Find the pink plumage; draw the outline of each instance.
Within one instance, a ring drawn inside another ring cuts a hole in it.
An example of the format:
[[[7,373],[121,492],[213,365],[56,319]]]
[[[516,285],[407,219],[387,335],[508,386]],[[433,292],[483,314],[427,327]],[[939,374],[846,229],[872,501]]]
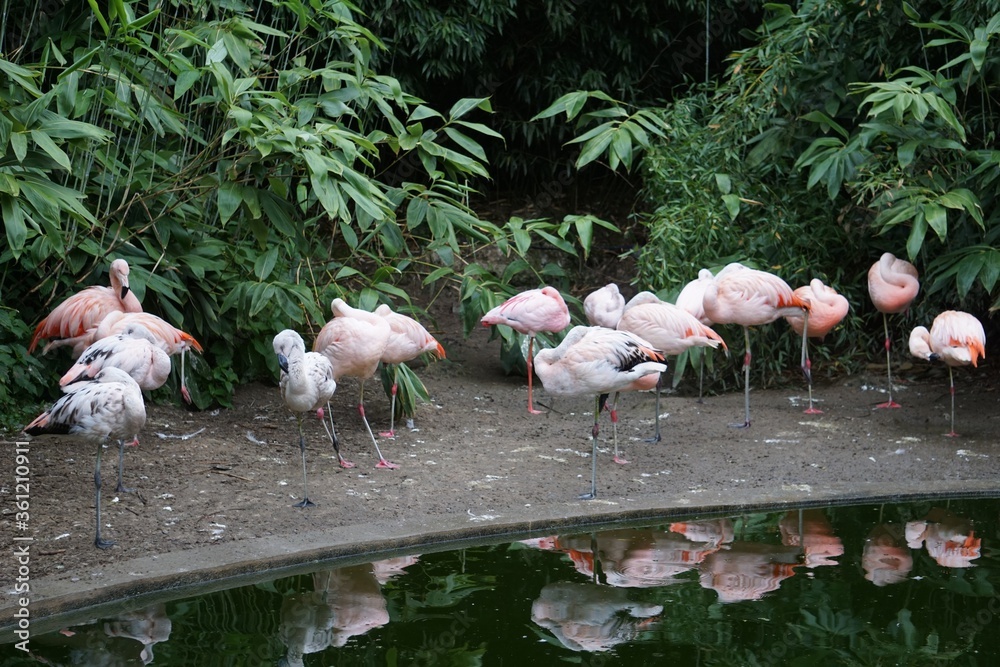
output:
[[[888,328],[888,315],[904,312],[916,297],[920,287],[917,269],[908,261],[896,258],[892,253],[885,252],[871,267],[868,274],[868,286],[870,297],[877,310],[883,314],[883,320],[885,337],[884,342],[887,364],[888,400],[875,406],[877,408],[900,408],[900,404],[894,401],[892,395],[891,350],[891,340]]]

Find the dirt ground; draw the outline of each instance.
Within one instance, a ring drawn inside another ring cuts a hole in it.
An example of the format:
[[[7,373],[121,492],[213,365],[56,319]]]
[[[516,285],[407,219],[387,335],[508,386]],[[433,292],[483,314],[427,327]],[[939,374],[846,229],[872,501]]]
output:
[[[334,409],[345,455],[358,465],[341,470],[317,419],[307,420],[309,494],[317,507],[296,509],[302,489],[295,420],[282,403],[276,386],[250,385],[239,391],[232,409],[201,413],[151,404],[139,447],[126,451],[125,482],[135,493],[114,493],[116,448],[105,452],[104,536],[118,543],[108,551],[94,548],[93,451],[64,439],[38,439],[30,443],[32,578],[75,578],[143,556],[205,548],[263,537],[292,538],[299,534],[375,522],[396,522],[413,515],[477,521],[562,504],[569,515],[582,505],[576,496],[589,489],[592,397],[553,399],[540,389],[535,400],[549,409],[542,415],[527,415],[525,378],[503,375],[498,345],[483,328],[464,340],[456,319],[439,312],[448,359],[417,369],[433,399],[418,408],[415,429],[399,428],[395,440],[379,439],[384,455],[401,466],[396,470],[376,470],[373,449],[357,414],[358,382],[346,379],[335,394]],[[663,442],[649,445],[641,440],[652,433],[653,393],[625,395],[621,408],[620,438],[628,465],[612,463],[609,420],[603,415],[598,471],[598,503],[625,503],[674,492],[689,494],[767,493],[777,488],[808,490],[811,485],[872,483],[906,490],[946,482],[954,487],[1000,480],[997,372],[989,359],[978,368],[958,372],[958,438],[948,438],[948,370],[917,363],[903,367],[896,395],[903,409],[873,410],[885,397],[884,368],[815,387],[824,415],[803,415],[804,385],[751,393],[752,428],[735,430],[728,425],[743,418],[743,392],[707,397],[702,404],[691,393],[694,381],[686,379],[679,392],[663,396]],[[389,402],[373,381],[366,390],[366,412],[376,432],[389,426]],[[3,481],[2,531],[14,534],[10,479]]]

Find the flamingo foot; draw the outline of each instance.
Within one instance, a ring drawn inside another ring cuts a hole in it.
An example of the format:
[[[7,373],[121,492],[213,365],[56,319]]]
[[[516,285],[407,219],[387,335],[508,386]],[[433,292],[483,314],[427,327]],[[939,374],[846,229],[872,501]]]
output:
[[[529,414],[543,414],[544,411],[538,410],[530,406],[529,405],[528,410]]]
[[[749,428],[751,425],[750,421],[746,421],[742,423],[730,423],[729,426],[731,428],[736,428],[740,429],[745,428]]]
[[[298,503],[291,505],[294,507],[305,508],[312,507],[316,507],[315,503],[306,498]]]
[[[181,388],[181,392],[182,396],[186,403],[190,405],[193,402],[189,391],[186,386],[182,385]]]
[[[131,493],[135,492],[135,489],[126,487],[120,482],[116,485],[115,492],[118,493]]]
[[[340,468],[347,469],[354,468],[355,464],[345,459],[341,458],[339,461]]]
[[[125,446],[129,446],[136,447],[139,445],[139,441],[137,436],[135,436],[132,442],[126,444]]]
[[[956,437],[960,437],[960,434],[959,434],[953,430],[950,432],[945,434],[944,433],[945,437],[950,437],[954,438]]]
[[[116,544],[114,541],[104,539],[97,536],[94,543],[96,548],[103,549],[107,549],[111,547]]]
[[[662,440],[661,434],[657,433],[652,436],[643,440],[643,442],[654,444],[661,442]]]
[[[823,411],[821,409],[813,407],[809,407],[803,411],[805,415],[806,414],[812,414],[810,415],[819,414],[823,414]]]
[[[396,435],[394,430],[390,430],[390,431],[383,432],[379,432],[379,436],[384,438],[391,439],[395,439]]]
[[[379,463],[374,466],[378,469],[398,469],[400,465],[390,462],[384,458],[379,460]]]
[[[898,403],[890,399],[889,401],[875,405],[875,409],[891,409],[902,408],[901,404]]]
[[[588,493],[578,495],[578,499],[583,500],[591,500],[596,498],[596,493],[592,492],[588,492]]]
[[[621,465],[629,464],[629,461],[628,461],[622,457],[617,455],[613,456],[613,461],[618,464],[623,464]]]

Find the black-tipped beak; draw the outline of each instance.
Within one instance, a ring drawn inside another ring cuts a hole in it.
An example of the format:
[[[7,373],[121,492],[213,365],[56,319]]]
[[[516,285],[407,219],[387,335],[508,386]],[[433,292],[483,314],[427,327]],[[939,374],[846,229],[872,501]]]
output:
[[[121,292],[120,297],[123,301],[125,299],[129,291],[129,289],[128,285],[123,285],[121,289]]]
[[[87,371],[83,371],[71,380],[68,384],[72,384],[83,381],[90,381],[94,379],[94,376],[88,375]]]
[[[277,354],[279,368],[284,372],[288,373],[288,360],[286,356],[281,353]]]
[[[931,353],[928,357],[929,362],[930,361],[937,361],[941,358],[939,354],[935,353]]]

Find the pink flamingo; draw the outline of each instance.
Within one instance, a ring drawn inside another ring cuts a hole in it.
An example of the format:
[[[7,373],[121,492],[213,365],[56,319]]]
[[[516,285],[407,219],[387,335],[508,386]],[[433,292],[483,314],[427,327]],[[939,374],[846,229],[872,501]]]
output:
[[[707,316],[704,311],[704,293],[708,286],[714,281],[715,277],[709,269],[700,269],[698,278],[686,284],[675,300],[675,304],[695,316],[703,325],[710,326],[714,324]],[[705,360],[705,354],[699,354],[699,392],[698,403],[703,403],[703,380]]]
[[[799,298],[811,304],[808,320],[808,331],[806,335],[806,318],[799,315],[785,317],[795,332],[803,336],[803,354],[802,369],[807,381],[809,396],[809,404],[804,414],[822,414],[822,410],[814,407],[812,391],[811,361],[809,357],[807,341],[809,337],[821,339],[843,320],[849,310],[849,304],[846,298],[818,279],[813,279],[808,286],[799,287],[794,292]]]
[[[535,361],[537,373],[545,389],[554,395],[576,395],[595,394],[594,424],[592,430],[592,484],[590,493],[582,495],[582,499],[596,498],[596,471],[597,439],[599,432],[599,417],[602,407],[602,396],[605,401],[610,393],[634,388],[645,377],[664,371],[663,356],[647,342],[631,333],[598,327],[577,326],[572,329],[557,348],[540,350]]]
[[[99,340],[120,333],[133,324],[138,324],[146,328],[154,337],[158,346],[169,355],[181,354],[181,393],[184,400],[190,404],[192,400],[186,384],[185,365],[185,354],[191,348],[202,354],[203,349],[200,343],[191,335],[171,325],[161,318],[150,313],[140,312],[135,313],[114,311],[103,318],[95,330],[94,339]]]
[[[335,298],[331,305],[334,316],[321,330],[314,343],[313,349],[327,357],[333,366],[335,379],[338,383],[342,377],[358,378],[360,385],[358,411],[371,438],[379,459],[376,469],[395,469],[399,466],[386,460],[382,454],[366,417],[363,402],[364,382],[373,377],[391,337],[391,328],[385,317],[351,307],[340,298]],[[348,468],[354,465],[341,457],[331,411],[330,417],[331,437],[342,468]]]
[[[36,326],[28,351],[32,353],[41,339],[49,339],[48,343],[43,349],[43,354],[56,347],[72,345],[75,358],[79,357],[83,350],[94,341],[93,331],[105,316],[113,311],[142,312],[141,304],[129,287],[129,266],[125,259],[117,259],[112,262],[109,273],[111,287],[91,286],[67,298]]]
[[[934,319],[930,332],[923,326],[915,327],[910,335],[909,342],[910,351],[913,356],[930,361],[941,360],[948,366],[949,372],[951,403],[951,429],[947,436],[954,437],[958,435],[954,430],[955,406],[955,386],[953,376],[953,367],[971,365],[976,368],[979,359],[985,357],[985,333],[981,322],[971,314],[959,311],[944,311]]]
[[[485,326],[502,324],[510,327],[516,331],[529,337],[527,361],[528,389],[528,413],[541,415],[541,411],[534,409],[532,392],[533,382],[533,343],[536,335],[541,332],[559,333],[570,324],[569,311],[559,291],[551,286],[546,286],[540,289],[528,290],[512,297],[500,305],[492,309],[482,318],[481,323]]]
[[[877,310],[883,314],[885,337],[884,345],[886,351],[888,386],[888,400],[874,407],[879,408],[900,408],[900,404],[895,402],[892,397],[891,355],[890,351],[891,341],[888,328],[887,315],[905,312],[918,293],[920,287],[917,269],[908,261],[896,258],[893,254],[886,252],[871,267],[868,274],[868,288],[871,299]]]
[[[26,434],[34,436],[48,434],[69,435],[97,445],[97,453],[94,477],[95,489],[96,524],[95,547],[107,549],[115,543],[101,538],[101,489],[100,462],[104,443],[110,438],[121,440],[134,439],[145,423],[146,416],[141,389],[128,373],[118,368],[108,367],[101,370],[91,381],[74,383],[65,389],[66,393],[55,402],[49,409],[34,419],[24,430]]]
[[[280,387],[282,398],[288,408],[295,414],[299,435],[299,445],[302,462],[303,484],[303,499],[293,506],[302,508],[316,506],[308,497],[305,451],[306,447],[302,424],[302,413],[322,410],[323,406],[328,404],[336,389],[333,368],[328,358],[316,352],[306,352],[304,342],[298,333],[289,328],[277,333],[272,342],[280,370]],[[327,423],[323,419],[324,429]]]
[[[591,325],[615,329],[625,307],[625,299],[620,293],[618,286],[612,282],[589,294],[584,300],[584,310],[586,318]]]
[[[652,347],[666,355],[679,355],[693,347],[707,347],[728,349],[724,341],[714,330],[703,324],[692,314],[676,305],[661,301],[652,292],[641,292],[628,302],[617,326],[619,330],[628,331],[649,342]],[[655,431],[649,442],[661,442],[661,435],[659,426],[661,377],[656,382]]]
[[[391,392],[390,428],[388,432],[381,432],[380,437],[395,438],[394,425],[395,407],[398,388],[398,364],[405,363],[414,359],[425,353],[431,353],[438,359],[443,359],[446,355],[444,348],[438,342],[420,323],[413,318],[393,311],[386,303],[375,309],[375,314],[385,318],[391,329],[389,341],[380,359],[383,364],[393,366],[393,381]]]
[[[749,427],[751,423],[749,401],[749,371],[752,358],[749,341],[749,327],[768,323],[787,315],[808,315],[810,305],[794,294],[791,288],[781,278],[769,273],[752,269],[737,264],[727,266],[705,290],[703,303],[706,316],[717,324],[740,324],[744,329],[745,351],[743,368],[745,377],[745,420],[743,424],[733,424],[737,427]]]

